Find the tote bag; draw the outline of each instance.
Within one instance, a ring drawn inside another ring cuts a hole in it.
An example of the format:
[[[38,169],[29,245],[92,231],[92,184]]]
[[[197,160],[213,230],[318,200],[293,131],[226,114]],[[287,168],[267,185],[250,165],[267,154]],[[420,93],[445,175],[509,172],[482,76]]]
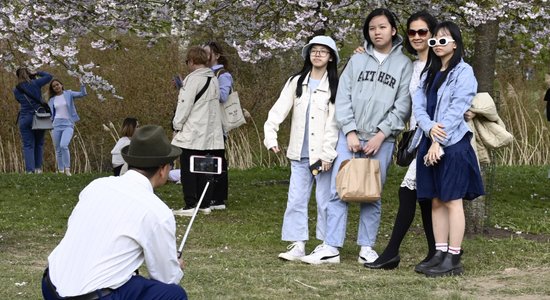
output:
[[[348,160],[343,161],[338,171],[336,178],[336,186],[338,194],[341,200],[347,202],[374,202],[380,199],[382,188],[380,168],[380,164],[379,160],[367,158],[353,158]]]
[[[239,97],[237,91],[232,91],[229,95],[227,101],[224,103],[220,104],[222,124],[223,129],[226,133],[246,123],[246,121],[241,106]]]

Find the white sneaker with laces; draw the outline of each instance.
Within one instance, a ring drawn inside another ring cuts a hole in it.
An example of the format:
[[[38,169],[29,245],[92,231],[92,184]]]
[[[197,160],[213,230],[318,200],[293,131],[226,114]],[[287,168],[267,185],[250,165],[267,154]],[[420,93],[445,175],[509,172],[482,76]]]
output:
[[[278,257],[284,260],[291,261],[298,261],[303,257],[305,256],[305,242],[301,242],[297,241],[299,242],[294,242],[287,247],[288,251],[283,253],[279,253]]]
[[[358,257],[358,262],[361,264],[374,262],[378,257],[378,256],[377,252],[370,247],[368,246],[362,246]]]
[[[315,265],[327,263],[334,263],[332,264],[340,263],[340,259],[339,252],[335,247],[330,246],[323,243],[319,245],[315,248],[311,254],[301,257],[301,261],[306,263]]]

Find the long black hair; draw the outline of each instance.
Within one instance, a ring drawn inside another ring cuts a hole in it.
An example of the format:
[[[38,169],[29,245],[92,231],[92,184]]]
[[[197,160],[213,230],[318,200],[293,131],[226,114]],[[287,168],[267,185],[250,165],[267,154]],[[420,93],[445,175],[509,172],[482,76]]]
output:
[[[434,30],[434,36],[440,30],[444,29],[449,32],[456,46],[456,47],[447,67],[437,81],[435,81],[436,74],[440,71],[442,64],[441,59],[435,53],[433,49],[429,51],[428,60],[422,74],[427,72],[427,77],[424,84],[424,88],[427,94],[433,85],[437,90],[445,80],[451,70],[461,61],[464,54],[464,49],[462,37],[460,29],[455,23],[448,21],[444,21],[437,25]]]
[[[291,75],[291,80],[297,76],[299,76],[296,89],[296,96],[301,97],[303,91],[302,86],[304,80],[308,73],[310,73],[313,67],[309,53],[314,45],[318,45],[326,47],[330,52],[331,58],[327,65],[327,75],[329,83],[330,94],[330,102],[334,104],[338,85],[337,57],[337,56],[333,49],[325,45],[321,44],[313,44],[309,47],[307,56],[304,60],[304,64],[301,70],[292,76]]]
[[[406,25],[406,30],[408,31],[410,28],[410,24],[415,21],[420,20],[424,21],[427,24],[429,31],[433,36],[434,30],[437,25],[437,19],[425,10],[417,12],[413,13],[407,20]],[[408,37],[408,33],[409,32],[405,32],[405,37],[403,45],[408,52],[413,55],[418,55],[417,51],[412,46]]]

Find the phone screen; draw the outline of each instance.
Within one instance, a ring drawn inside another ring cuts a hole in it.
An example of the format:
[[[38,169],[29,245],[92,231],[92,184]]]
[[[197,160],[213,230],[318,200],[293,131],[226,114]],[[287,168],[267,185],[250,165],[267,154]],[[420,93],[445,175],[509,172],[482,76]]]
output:
[[[192,156],[192,168],[191,172],[200,173],[215,174],[219,174],[221,169],[219,165],[221,163],[221,159],[218,157],[208,157]]]

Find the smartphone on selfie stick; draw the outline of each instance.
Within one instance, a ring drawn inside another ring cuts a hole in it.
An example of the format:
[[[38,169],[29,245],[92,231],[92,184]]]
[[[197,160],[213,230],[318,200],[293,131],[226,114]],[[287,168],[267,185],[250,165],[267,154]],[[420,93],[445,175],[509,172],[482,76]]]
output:
[[[178,249],[178,259],[181,258],[184,246],[190,231],[192,225],[207,191],[210,184],[215,180],[213,175],[217,175],[221,174],[222,170],[222,162],[221,157],[208,156],[202,156],[192,155],[190,158],[190,173],[210,174],[211,175],[206,184],[204,188],[200,198],[195,208],[191,219],[188,225],[185,233],[181,243]]]

